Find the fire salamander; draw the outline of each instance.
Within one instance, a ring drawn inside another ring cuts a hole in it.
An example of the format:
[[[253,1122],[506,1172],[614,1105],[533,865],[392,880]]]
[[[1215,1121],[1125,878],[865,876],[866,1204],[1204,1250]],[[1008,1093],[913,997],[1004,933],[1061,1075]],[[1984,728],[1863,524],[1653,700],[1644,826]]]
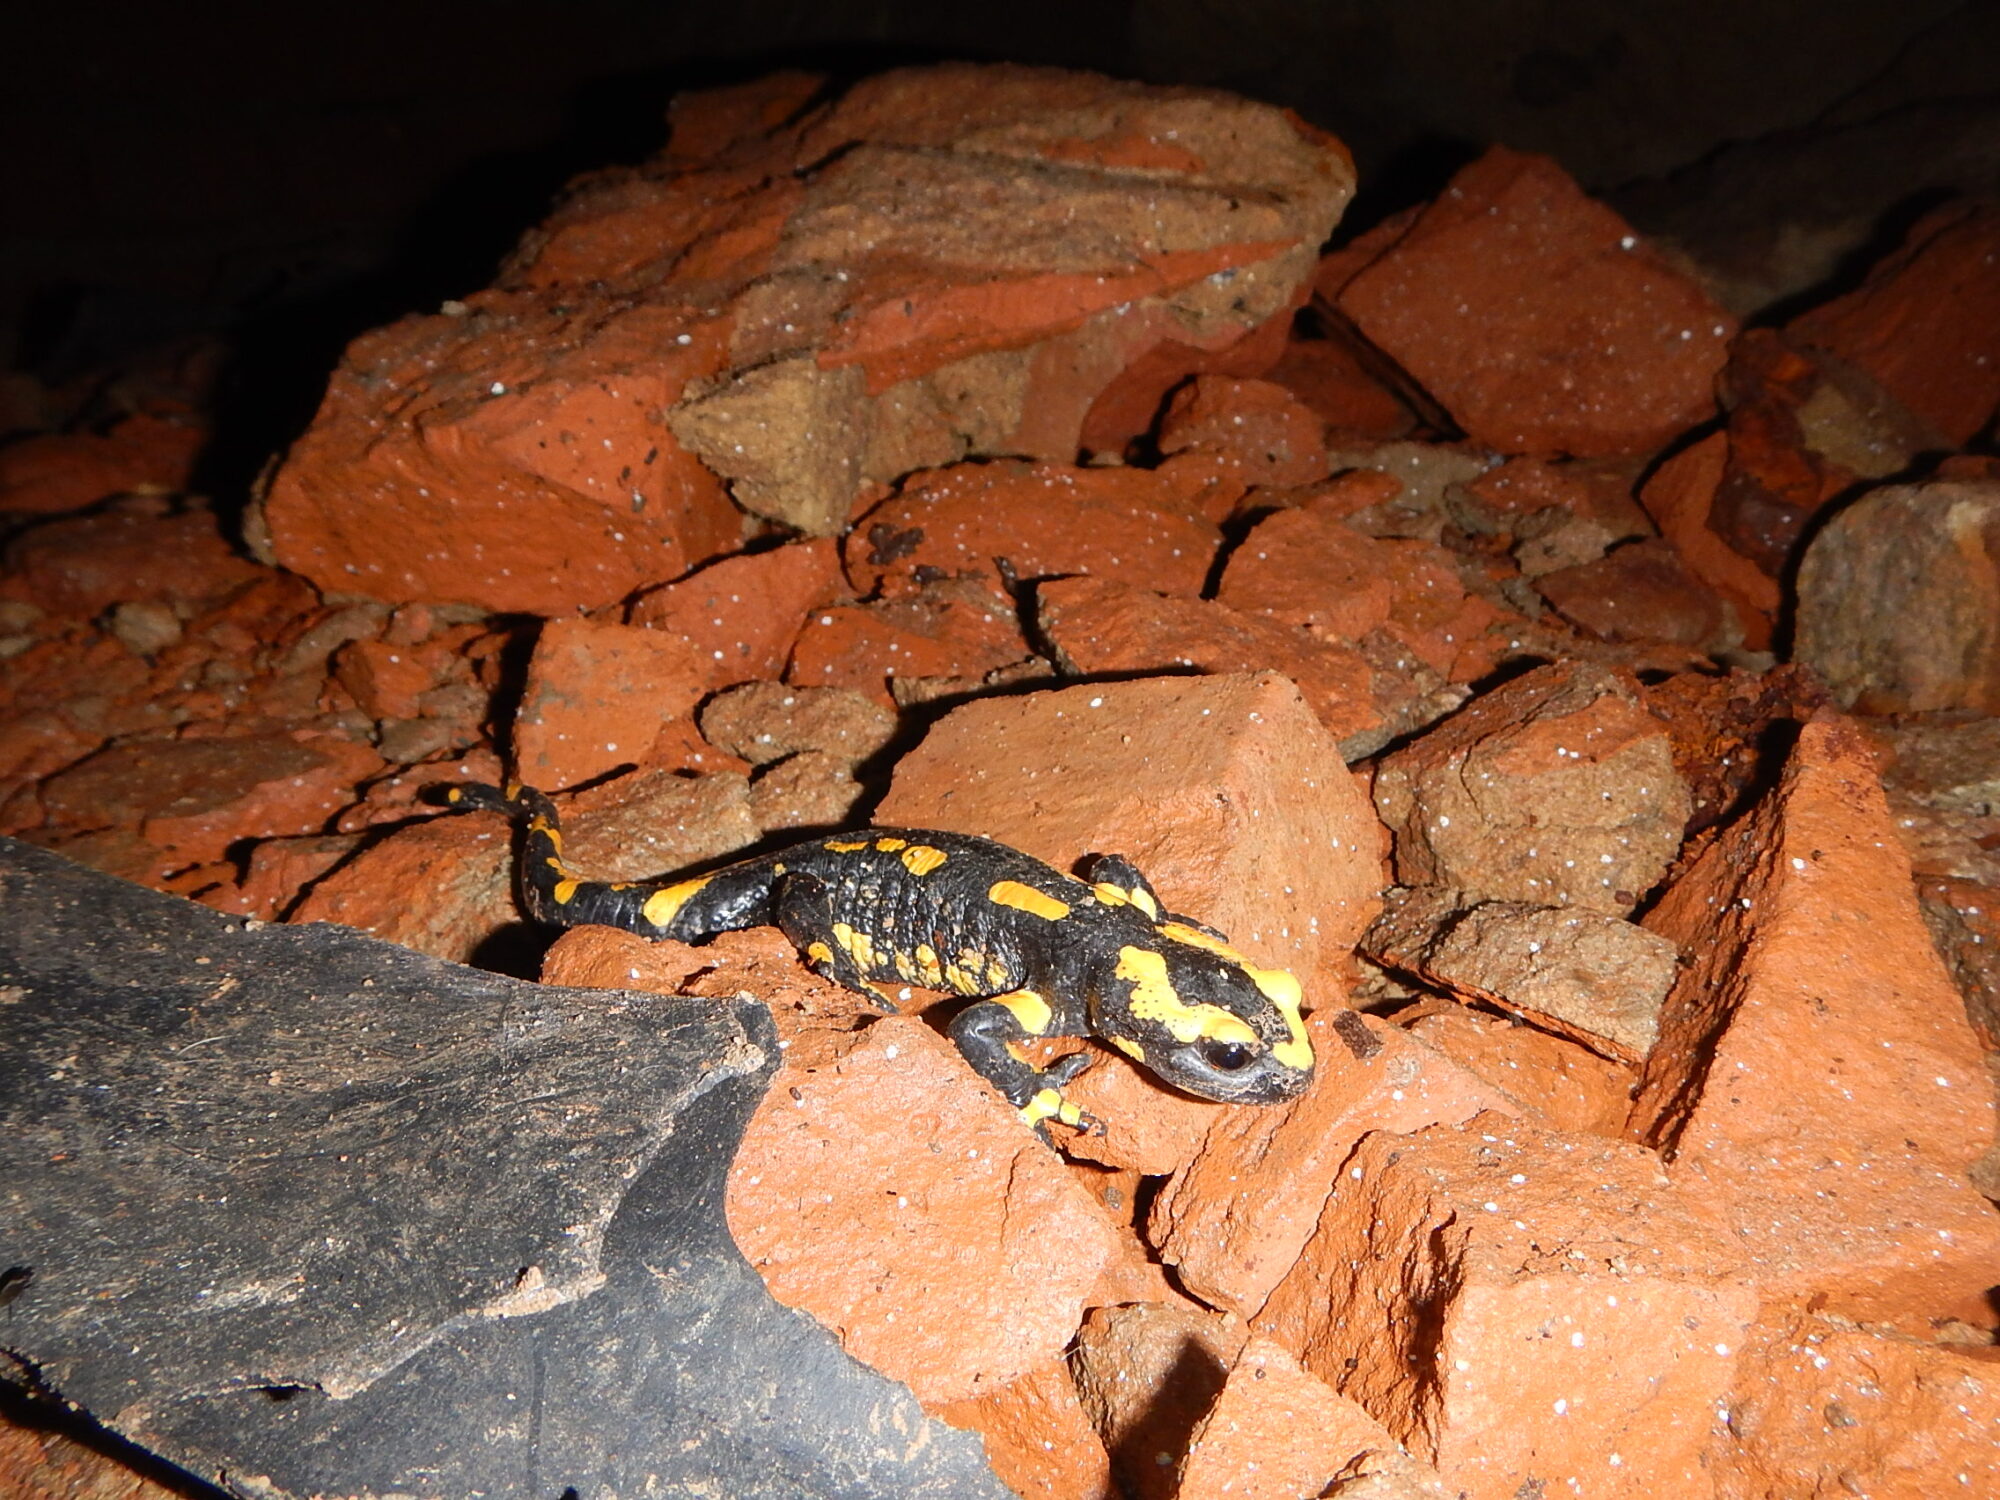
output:
[[[612,883],[586,880],[565,864],[557,810],[533,788],[450,787],[451,805],[504,811],[525,823],[520,899],[533,920],[555,926],[598,924],[694,943],[729,930],[775,924],[817,973],[859,992],[896,980],[976,998],[949,1026],[958,1051],[1042,1134],[1047,1119],[1094,1126],[1061,1090],[1087,1065],[1087,1053],[1072,1054],[1039,1071],[1017,1049],[1030,1038],[1093,1037],[1107,1042],[1177,1088],[1210,1101],[1272,1103],[1296,1097],[1310,1080],[1314,1058],[1300,1015],[1301,988],[1290,972],[1255,967],[1214,929],[1165,911],[1143,876],[1122,856],[1098,856],[1082,881],[999,842],[949,832],[882,828],[820,837],[686,879]]]

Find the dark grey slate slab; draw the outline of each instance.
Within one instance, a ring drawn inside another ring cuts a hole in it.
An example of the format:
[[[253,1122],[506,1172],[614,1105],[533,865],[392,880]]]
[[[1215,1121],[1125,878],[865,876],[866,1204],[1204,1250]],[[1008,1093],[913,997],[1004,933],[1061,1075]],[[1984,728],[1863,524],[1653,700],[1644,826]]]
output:
[[[0,1345],[112,1429],[243,1495],[634,1496],[644,1495],[1001,1496],[975,1438],[927,1419],[907,1390],[847,1358],[821,1327],[775,1303],[729,1240],[720,1208],[728,1164],[776,1063],[775,1037],[763,1006],[535,986],[424,957],[340,928],[253,925],[83,869],[32,847],[0,838],[0,1278],[8,1282]]]

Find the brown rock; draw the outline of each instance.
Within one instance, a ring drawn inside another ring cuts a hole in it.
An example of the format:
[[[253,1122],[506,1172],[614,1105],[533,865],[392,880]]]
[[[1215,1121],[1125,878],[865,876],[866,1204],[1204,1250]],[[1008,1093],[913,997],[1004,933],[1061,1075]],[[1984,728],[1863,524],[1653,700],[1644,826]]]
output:
[[[28,601],[49,612],[93,616],[116,605],[141,600],[200,605],[259,578],[261,570],[234,553],[222,536],[213,514],[199,507],[173,511],[164,500],[140,497],[84,516],[57,518],[26,528],[6,545],[0,576],[0,599]]]
[[[185,1485],[142,1476],[122,1462],[59,1433],[0,1416],[0,1492],[24,1500],[176,1500],[187,1493]],[[156,1465],[153,1472],[160,1475],[165,1465]]]
[[[356,784],[383,769],[381,759],[365,747],[333,737],[308,738],[279,734],[126,741],[103,750],[45,783],[42,798],[52,824],[93,829],[118,824],[133,827],[148,841],[187,863],[217,861],[239,839],[308,834],[324,830],[341,809],[356,799]]]
[[[690,643],[711,687],[778,677],[809,611],[832,601],[840,590],[838,556],[831,541],[812,540],[717,560],[681,579],[639,594],[628,609],[627,624],[678,634]]]
[[[574,866],[596,880],[643,880],[680,871],[688,866],[740,853],[757,840],[760,830],[751,813],[748,783],[736,773],[687,776],[655,768],[643,768],[598,784],[564,799],[565,853]]]
[[[437,685],[437,675],[432,663],[405,645],[398,645],[379,640],[357,639],[341,647],[334,660],[334,677],[371,719],[411,719],[423,712],[423,695]]]
[[[1690,570],[1670,542],[1648,538],[1614,549],[1596,560],[1543,573],[1535,579],[1535,588],[1565,619],[1603,640],[1615,642],[1673,641],[1714,655],[1742,643],[1745,633],[1741,622],[1725,600]]]
[[[1373,697],[1374,671],[1363,653],[1335,641],[1318,641],[1301,629],[1241,613],[1220,602],[1167,596],[1107,579],[1054,580],[1037,589],[1038,622],[1045,637],[1075,672],[1094,675],[1183,672],[1192,668],[1211,675],[1273,670],[1296,682],[1321,723],[1339,743],[1343,759],[1356,759],[1388,740],[1396,731]]]
[[[1826,354],[1799,345],[1777,330],[1753,329],[1736,342],[1721,388],[1729,412],[1727,459],[1709,509],[1709,522],[1724,544],[1775,578],[1788,572],[1799,542],[1820,509],[1864,480],[1883,478],[1904,470],[1930,443],[1922,427],[1865,373]]]
[[[1047,1496],[1057,1500],[1118,1500],[1119,1491],[1112,1481],[1109,1457],[1079,1402],[1067,1365],[1058,1360],[979,1398],[941,1403],[931,1413],[951,1425],[980,1433],[988,1461],[1003,1483],[1023,1498]]]
[[[674,767],[682,758],[670,752],[656,755],[653,748],[664,732],[687,720],[708,686],[705,670],[684,638],[638,627],[567,618],[548,621],[538,638],[514,727],[513,750],[518,777],[547,791],[575,786],[623,766],[652,763]]]
[[[1383,630],[1436,673],[1458,684],[1490,673],[1498,655],[1490,633],[1505,626],[1504,613],[1467,590],[1448,551],[1430,542],[1406,538],[1380,539],[1362,534],[1316,500],[1300,508],[1277,511],[1256,525],[1231,554],[1217,598],[1229,606],[1305,628],[1316,637],[1360,644],[1372,631]]]
[[[446,814],[396,830],[367,847],[315,882],[286,918],[293,923],[334,921],[435,956],[466,963],[502,931],[519,923],[512,888],[513,838],[506,820],[496,813]]]
[[[1461,172],[1395,243],[1339,290],[1338,307],[1375,343],[1425,385],[1473,439],[1505,453],[1646,454],[1713,412],[1713,385],[1735,321],[1603,206],[1591,200],[1552,161],[1495,148]]]
[[[1397,1471],[1414,1485],[1425,1476],[1392,1435],[1356,1404],[1301,1367],[1281,1345],[1265,1337],[1253,1337],[1241,1351],[1212,1407],[1196,1429],[1180,1468],[1177,1500],[1296,1500],[1299,1496],[1352,1493],[1347,1488],[1329,1489],[1339,1479]],[[1433,1492],[1441,1500],[1447,1493],[1440,1484]]]
[[[1502,1500],[1532,1488],[1612,1496],[1703,1493],[1703,1452],[1757,1298],[1725,1238],[1687,1194],[1670,1187],[1653,1154],[1628,1143],[1547,1134],[1489,1116],[1465,1126],[1437,1126],[1411,1139],[1377,1134],[1364,1140],[1343,1172],[1303,1257],[1254,1323],[1339,1392],[1357,1401],[1418,1457],[1435,1463],[1450,1488],[1481,1500]]]
[[[757,826],[766,833],[778,830],[845,827],[858,820],[858,809],[866,791],[844,759],[831,752],[806,750],[766,767],[750,785],[750,813]]]
[[[1419,740],[1382,760],[1373,785],[1377,805],[1395,836],[1397,877],[1402,884],[1453,886],[1470,897],[1577,906],[1623,916],[1661,877],[1678,849],[1690,808],[1667,735],[1638,702],[1636,683],[1601,668],[1566,663],[1535,669],[1480,697]]]
[[[1438,1005],[1408,1024],[1409,1033],[1489,1084],[1527,1120],[1550,1130],[1621,1136],[1638,1072],[1599,1056],[1575,1044],[1534,1027],[1486,1015],[1455,1005]]]
[[[1967,708],[1982,713],[2000,712],[2000,481],[1973,481],[1894,486],[1877,489],[1835,515],[1812,539],[1799,568],[1796,655],[1827,683],[1839,704],[1873,714]]]
[[[1910,1500],[2000,1492],[2000,1351],[1989,1344],[1948,1344],[1877,1330],[1787,1307],[1767,1313],[1747,1339],[1709,1451],[1717,1500],[1762,1500],[1769,1496],[1834,1497],[1854,1495]]]
[[[185,488],[196,456],[208,437],[204,428],[195,421],[138,411],[121,419],[106,432],[82,431],[33,435],[0,446],[0,512],[13,519],[75,511],[111,496],[137,492],[177,491]]]
[[[1677,942],[1692,960],[1671,995],[1632,1115],[1631,1132],[1668,1152],[1677,1184],[1716,1207],[1772,1296],[1824,1299],[1821,1305],[1850,1316],[1922,1326],[1933,1316],[1989,1315],[1985,1294],[2000,1256],[2000,1218],[1963,1175],[1995,1139],[1994,1103],[1976,1039],[1924,928],[1864,738],[1845,720],[1822,714],[1803,729],[1779,788],[1750,815],[1724,830],[1662,896],[1645,925]]]
[[[1330,471],[1321,418],[1279,383],[1209,375],[1196,377],[1174,393],[1162,420],[1158,441],[1161,453],[1203,452],[1238,468],[1246,485],[1306,485],[1325,479]]]
[[[1658,1013],[1677,975],[1680,954],[1672,942],[1618,918],[1592,912],[1500,901],[1464,902],[1455,891],[1431,887],[1391,892],[1382,913],[1361,940],[1359,949],[1375,961],[1405,971],[1464,1000],[1488,1003],[1530,1019],[1620,1062],[1637,1064],[1656,1040]]]
[[[1126,1492],[1140,1500],[1166,1500],[1175,1494],[1175,1467],[1202,1418],[1220,1393],[1248,1333],[1239,1320],[1180,1304],[1141,1303],[1092,1309],[1078,1333],[1072,1363],[1080,1398],[1111,1456],[1113,1473]]]
[[[871,1026],[843,1057],[817,1069],[782,1071],[748,1129],[733,1168],[726,1207],[732,1235],[780,1301],[814,1315],[857,1358],[906,1384],[929,1404],[980,1396],[1055,1361],[1078,1325],[1085,1297],[1116,1246],[1116,1228],[1060,1163],[966,1067],[951,1045],[915,1018],[889,1017]]]
[[[1273,361],[1319,245],[1351,189],[1351,168],[1336,144],[1276,111],[1208,92],[1159,90],[1048,70],[959,66],[897,72],[866,81],[809,122],[789,159],[766,169],[791,192],[764,276],[740,293],[728,369],[671,414],[675,432],[729,480],[739,503],[819,535],[840,530],[858,486],[972,455],[1017,454],[1067,462],[1083,448],[1116,450],[1150,423],[1164,390],[1238,345],[1263,342],[1245,374]],[[817,167],[799,186],[793,168]]]
[[[2000,337],[2000,212],[1988,205],[1962,201],[1944,205],[1916,223],[1899,251],[1874,268],[1860,288],[1799,316],[1788,330],[1800,341],[1825,349],[1864,369],[1954,448],[1966,445],[1988,424],[2000,402],[2000,366],[1993,357]]]
[[[851,767],[881,752],[895,732],[896,718],[864,694],[845,688],[796,687],[777,682],[752,682],[721,692],[703,704],[698,718],[703,735],[715,746],[756,766],[766,766],[804,751],[825,752]]]
[[[1716,432],[1664,461],[1646,482],[1639,495],[1640,502],[1693,575],[1734,606],[1748,649],[1763,650],[1770,644],[1772,623],[1779,606],[1779,588],[1773,577],[1721,539],[1709,521],[1729,460],[1729,437]]]
[[[1736,668],[1723,675],[1685,670],[1641,687],[1647,710],[1665,726],[1672,740],[1675,766],[1688,787],[1693,810],[1688,826],[1692,835],[1735,815],[1749,799],[1774,782],[1796,726],[1828,702],[1826,692],[1809,671],[1789,664],[1757,675]]]
[[[1167,472],[1120,467],[1086,468],[1005,461],[991,464],[964,465],[916,477],[898,494],[865,513],[844,544],[847,573],[861,593],[900,592],[936,576],[973,575],[1000,590],[999,559],[1021,579],[1074,574],[1140,579],[1165,592],[1197,596],[1221,539],[1218,528],[1193,511],[1191,490]]]
[[[1289,1272],[1311,1235],[1338,1174],[1359,1140],[1372,1132],[1403,1134],[1466,1120],[1484,1111],[1510,1112],[1511,1107],[1498,1092],[1411,1036],[1379,1021],[1338,1010],[1317,1012],[1310,1020],[1318,1072],[1304,1096],[1284,1105],[1255,1109],[1239,1108],[1218,1114],[1193,1158],[1161,1189],[1149,1218],[1148,1233],[1164,1261],[1175,1267],[1180,1283],[1210,1304],[1252,1316]]]
[[[1015,607],[974,579],[934,581],[914,594],[861,605],[831,606],[810,616],[793,649],[785,680],[798,687],[859,689],[885,708],[895,707],[894,687],[901,680],[933,678],[978,679],[1012,666],[1030,654]]]
[[[642,585],[673,577],[737,543],[740,520],[717,479],[683,449],[661,417],[691,380],[718,368],[724,357],[721,328],[667,294],[620,299],[605,288],[568,287],[543,293],[487,291],[434,316],[413,316],[364,336],[349,347],[310,429],[294,444],[263,502],[260,519],[276,561],[327,589],[390,600],[462,601],[496,611],[555,615],[576,607],[611,605]]]
[[[1335,447],[1329,454],[1337,474],[1337,492],[1321,497],[1320,506],[1368,536],[1417,538],[1437,543],[1453,520],[1451,495],[1495,466],[1494,454],[1460,445],[1406,441]],[[1377,474],[1394,483],[1393,489],[1383,481],[1366,478]],[[1357,477],[1366,481],[1360,488],[1348,488]]]
[[[1292,968],[1320,1004],[1334,997],[1314,984],[1343,967],[1354,938],[1372,916],[1381,879],[1380,830],[1362,792],[1292,684],[1272,674],[1096,684],[965,704],[935,724],[922,744],[899,762],[891,789],[876,811],[878,822],[990,835],[1068,870],[1086,853],[1122,853],[1136,862],[1170,906],[1228,931],[1239,947],[1263,964]]]

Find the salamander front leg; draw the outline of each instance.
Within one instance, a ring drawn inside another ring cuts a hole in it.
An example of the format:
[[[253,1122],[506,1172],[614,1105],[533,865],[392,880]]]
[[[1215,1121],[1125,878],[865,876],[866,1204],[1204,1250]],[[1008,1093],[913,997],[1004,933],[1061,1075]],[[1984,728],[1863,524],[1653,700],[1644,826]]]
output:
[[[1062,1097],[1061,1089],[1089,1065],[1089,1053],[1079,1052],[1060,1059],[1042,1071],[1025,1062],[1018,1049],[1021,1044],[1042,1034],[1052,1016],[1048,1004],[1034,991],[1019,990],[968,1006],[951,1023],[949,1032],[960,1053],[978,1074],[991,1082],[1045,1142],[1050,1141],[1045,1122],[1051,1119],[1100,1135],[1104,1124]]]

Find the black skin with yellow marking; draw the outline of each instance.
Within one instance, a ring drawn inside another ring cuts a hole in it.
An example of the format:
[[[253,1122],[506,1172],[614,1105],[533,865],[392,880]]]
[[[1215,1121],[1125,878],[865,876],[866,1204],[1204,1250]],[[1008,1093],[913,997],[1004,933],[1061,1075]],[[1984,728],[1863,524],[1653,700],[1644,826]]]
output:
[[[1164,911],[1139,871],[1117,856],[1099,857],[1081,881],[1008,846],[983,838],[940,831],[877,828],[817,838],[687,879],[613,883],[584,880],[565,865],[557,810],[534,788],[450,787],[452,805],[505,811],[525,824],[519,895],[531,918],[551,926],[602,925],[695,943],[725,931],[772,924],[785,933],[816,972],[862,993],[885,981],[947,990],[978,999],[952,1022],[951,1036],[966,1060],[1038,1129],[1047,1118],[1084,1122],[1060,1089],[1086,1065],[1080,1053],[1037,1071],[1016,1050],[1031,1037],[1095,1037],[1116,1046],[1168,1083],[1204,1099],[1273,1104],[1296,1096],[1312,1077],[1312,1053],[1299,1017],[1299,986],[1289,973],[1255,967],[1212,929]]]

